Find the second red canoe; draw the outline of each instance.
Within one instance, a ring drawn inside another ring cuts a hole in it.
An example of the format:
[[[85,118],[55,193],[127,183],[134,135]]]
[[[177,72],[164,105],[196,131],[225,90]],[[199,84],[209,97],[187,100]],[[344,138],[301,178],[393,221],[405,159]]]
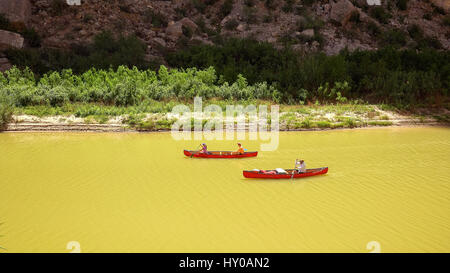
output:
[[[305,173],[297,173],[296,171],[293,173],[294,170],[290,169],[286,170],[285,169],[286,173],[279,173],[275,170],[264,171],[256,170],[248,171],[244,170],[243,173],[244,177],[249,178],[275,179],[280,179],[301,178],[325,174],[328,172],[328,167],[322,167],[324,168],[308,169],[307,169]]]

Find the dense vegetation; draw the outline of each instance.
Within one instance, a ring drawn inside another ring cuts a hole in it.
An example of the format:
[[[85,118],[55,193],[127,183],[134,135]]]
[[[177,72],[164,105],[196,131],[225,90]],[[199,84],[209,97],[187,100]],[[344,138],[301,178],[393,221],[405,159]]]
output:
[[[351,88],[343,90],[342,96],[352,98],[361,98],[375,102],[382,102],[403,105],[412,105],[441,102],[443,98],[448,98],[448,91],[450,84],[450,53],[446,51],[439,51],[428,49],[419,52],[411,50],[400,50],[392,48],[386,48],[376,51],[359,51],[351,53],[346,50],[335,56],[327,56],[321,53],[304,56],[294,52],[290,49],[278,50],[268,43],[262,43],[250,40],[242,40],[232,39],[225,42],[220,46],[204,45],[196,46],[170,54],[167,58],[170,65],[176,67],[196,67],[201,68],[213,66],[225,81],[234,81],[240,73],[244,75],[250,84],[258,82],[265,82],[276,85],[282,94],[282,100],[289,102],[296,102],[321,98],[320,89],[328,83],[333,87],[336,82],[348,82]]]
[[[42,48],[12,49],[7,50],[6,54],[9,60],[15,65],[22,69],[29,68],[38,75],[42,75],[53,70],[60,71],[64,69],[70,69],[76,74],[82,73],[92,68],[103,69],[116,68],[121,65],[131,67],[135,66],[141,69],[146,69],[150,67],[150,64],[144,60],[145,50],[145,44],[133,35],[115,37],[111,32],[104,32],[97,35],[92,43],[87,45],[73,44],[70,50]]]
[[[450,52],[425,49],[420,51],[386,48],[376,51],[344,51],[334,56],[328,56],[322,53],[303,55],[288,48],[276,49],[270,44],[251,40],[231,39],[223,41],[220,45],[198,45],[167,54],[166,59],[170,66],[184,69],[169,71],[163,68],[156,74],[157,66],[144,61],[145,45],[134,36],[115,36],[107,31],[96,36],[92,44],[84,45],[73,45],[71,50],[52,50],[40,48],[31,48],[20,50],[11,49],[6,52],[8,57],[21,71],[14,69],[2,76],[2,92],[11,95],[16,106],[39,105],[59,105],[69,102],[92,102],[108,105],[138,105],[147,99],[160,100],[179,98],[190,99],[196,95],[226,99],[266,99],[283,103],[298,104],[309,102],[344,102],[348,99],[361,99],[376,103],[388,103],[404,107],[448,103],[448,91],[450,84]],[[410,36],[418,40],[424,38],[421,29],[413,25],[408,30]],[[392,35],[385,39],[398,40],[396,35]]]
[[[4,74],[0,73],[0,97],[9,98],[15,106],[20,107],[34,105],[61,106],[67,103],[96,103],[119,106],[139,105],[149,100],[168,100],[173,99],[190,100],[199,95],[205,99],[214,98],[238,100],[257,99],[279,100],[279,92],[273,87],[263,82],[249,85],[243,76],[239,76],[235,82],[231,83],[219,81],[213,67],[203,70],[192,69],[180,70],[173,69],[169,70],[162,65],[158,72],[151,70],[140,70],[135,67],[131,69],[121,65],[117,70],[98,70],[94,68],[79,75],[74,75],[70,69],[45,74],[40,79],[36,79],[34,73],[29,69],[21,70],[15,67],[9,70]]]

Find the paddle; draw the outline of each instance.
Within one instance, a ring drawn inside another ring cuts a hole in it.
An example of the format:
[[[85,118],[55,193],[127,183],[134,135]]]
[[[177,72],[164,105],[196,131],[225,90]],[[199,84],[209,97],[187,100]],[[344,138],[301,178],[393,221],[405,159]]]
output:
[[[191,154],[190,158],[191,156],[191,158],[195,155],[199,153],[199,151],[196,152]],[[198,145],[197,148],[202,148],[202,145]]]
[[[293,170],[292,171],[291,179],[293,179],[293,175],[294,176],[297,165],[297,161],[299,160],[296,159],[295,165]]]

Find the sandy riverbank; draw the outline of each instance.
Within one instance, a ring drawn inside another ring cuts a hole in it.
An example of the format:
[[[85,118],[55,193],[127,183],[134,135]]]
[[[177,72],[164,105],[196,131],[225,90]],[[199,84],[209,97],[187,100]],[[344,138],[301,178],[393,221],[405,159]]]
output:
[[[448,126],[450,123],[428,116],[406,115],[391,111],[383,111],[376,107],[377,115],[373,116],[365,114],[352,113],[348,113],[343,117],[338,117],[332,113],[327,113],[317,118],[310,124],[305,124],[305,119],[309,120],[312,116],[306,116],[301,114],[290,112],[281,112],[279,126],[280,131],[300,131],[323,130],[341,129],[350,128],[362,128],[398,126]],[[149,132],[164,131],[169,131],[172,126],[167,126],[163,128],[147,128],[132,126],[126,122],[127,116],[116,116],[100,122],[92,118],[80,118],[73,115],[67,116],[54,116],[40,117],[28,115],[14,115],[12,121],[8,125],[5,131],[14,132],[54,132],[58,131],[101,132],[140,132],[145,131]],[[171,118],[169,114],[147,114],[144,119],[150,119],[156,121],[163,119],[167,120]],[[351,123],[346,121],[342,122],[341,118],[352,119]]]

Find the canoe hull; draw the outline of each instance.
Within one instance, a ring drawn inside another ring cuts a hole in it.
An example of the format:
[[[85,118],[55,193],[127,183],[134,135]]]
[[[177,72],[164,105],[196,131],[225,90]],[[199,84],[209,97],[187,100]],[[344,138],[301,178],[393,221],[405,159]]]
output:
[[[209,152],[209,154],[198,153],[198,151],[194,151],[184,150],[184,155],[189,156],[187,157],[204,158],[239,158],[256,157],[258,153],[259,152],[246,152],[243,154],[238,154],[234,152],[228,151],[213,151]]]
[[[308,169],[306,173],[299,173],[301,174],[295,173],[297,174],[292,175],[292,168],[291,170],[287,170],[289,174],[266,174],[256,171],[248,171],[244,170],[243,173],[244,177],[249,178],[270,179],[281,179],[302,178],[319,175],[326,174],[328,171],[328,167],[324,167],[322,168],[312,169]]]

